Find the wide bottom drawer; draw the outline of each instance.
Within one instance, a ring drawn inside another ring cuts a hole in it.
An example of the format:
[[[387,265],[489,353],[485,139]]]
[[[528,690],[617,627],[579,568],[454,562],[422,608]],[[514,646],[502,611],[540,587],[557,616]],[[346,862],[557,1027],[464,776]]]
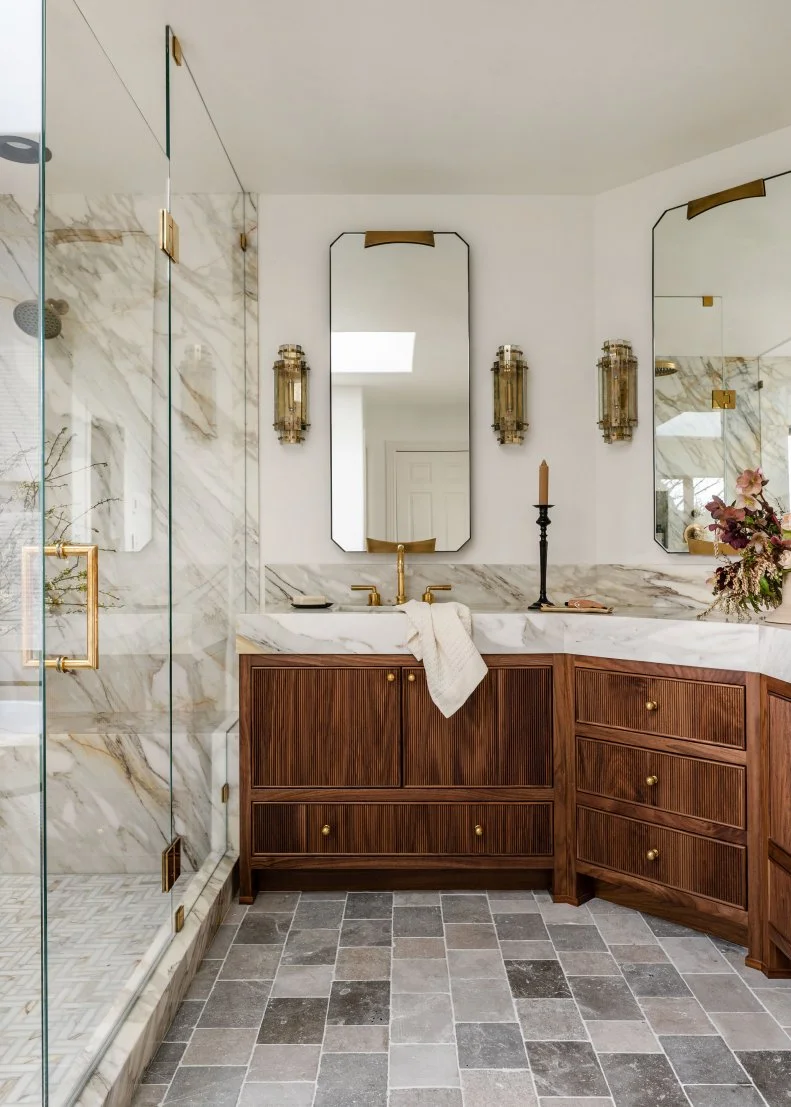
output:
[[[256,801],[251,805],[252,856],[282,853],[339,854],[449,854],[551,856],[553,851],[552,819],[553,805],[549,802],[514,804],[377,804],[307,804],[269,803]]]
[[[577,810],[577,857],[581,861],[740,907],[746,907],[746,852],[743,847],[580,806]]]

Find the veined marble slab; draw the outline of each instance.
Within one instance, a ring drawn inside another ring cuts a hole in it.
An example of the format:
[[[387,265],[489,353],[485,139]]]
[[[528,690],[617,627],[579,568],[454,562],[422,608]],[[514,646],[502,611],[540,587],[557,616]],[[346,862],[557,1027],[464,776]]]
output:
[[[712,616],[702,621],[687,609],[632,609],[611,615],[588,615],[517,611],[473,612],[473,642],[482,653],[564,653],[606,658],[758,672],[791,682],[791,626],[730,622]],[[275,611],[240,616],[237,621],[237,649],[238,653],[375,654],[408,654],[404,613],[388,608],[357,612],[331,611]]]

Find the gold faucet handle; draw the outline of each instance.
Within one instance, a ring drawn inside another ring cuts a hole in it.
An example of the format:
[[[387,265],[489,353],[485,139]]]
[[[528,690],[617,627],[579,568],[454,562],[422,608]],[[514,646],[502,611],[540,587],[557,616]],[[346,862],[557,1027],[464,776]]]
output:
[[[351,585],[349,590],[356,591],[369,591],[368,602],[368,606],[381,606],[381,597],[376,585],[360,585]]]
[[[442,584],[438,585],[431,585],[427,586],[426,590],[423,594],[422,598],[423,602],[430,604],[434,603],[435,599],[433,595],[433,591],[448,591],[452,590],[452,586],[448,584]]]

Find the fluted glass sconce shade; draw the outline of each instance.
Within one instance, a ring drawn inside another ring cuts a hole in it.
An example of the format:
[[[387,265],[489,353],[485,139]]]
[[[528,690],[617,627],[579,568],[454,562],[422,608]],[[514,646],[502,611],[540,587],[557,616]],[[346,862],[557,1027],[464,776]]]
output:
[[[520,347],[511,344],[498,347],[497,356],[492,368],[494,396],[494,427],[500,444],[521,444],[524,440],[524,431],[528,426],[524,419],[524,409],[525,373],[528,367]]]
[[[599,380],[599,425],[606,443],[617,441],[631,440],[633,427],[637,425],[637,362],[630,343],[624,340],[611,340],[604,343],[602,356],[598,362]]]
[[[301,345],[281,345],[278,350],[278,359],[273,365],[275,388],[275,420],[274,425],[281,443],[294,444],[303,442],[308,425],[308,377],[309,369]]]

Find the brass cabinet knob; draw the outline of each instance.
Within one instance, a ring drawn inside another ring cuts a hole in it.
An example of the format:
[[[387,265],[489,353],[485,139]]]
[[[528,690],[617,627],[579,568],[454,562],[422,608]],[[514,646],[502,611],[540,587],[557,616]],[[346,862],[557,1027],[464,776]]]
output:
[[[659,853],[658,849],[652,848],[647,851],[646,857],[649,862],[655,862],[659,857]]]
[[[417,680],[415,674],[411,673],[409,673],[407,677],[408,682],[413,683]]]
[[[322,826],[321,831],[322,836],[327,837],[331,834],[331,827],[328,823]]]
[[[476,837],[482,837],[484,833],[484,827],[480,824],[476,824],[474,828],[474,832]]]
[[[646,777],[646,784],[650,787],[656,786],[658,783],[658,777],[655,775],[650,775]]]
[[[387,676],[387,681],[391,683],[395,681],[397,676],[393,673],[388,673]]]
[[[648,700],[645,704],[646,710],[650,712],[656,711],[658,708],[658,703],[652,700]]]

